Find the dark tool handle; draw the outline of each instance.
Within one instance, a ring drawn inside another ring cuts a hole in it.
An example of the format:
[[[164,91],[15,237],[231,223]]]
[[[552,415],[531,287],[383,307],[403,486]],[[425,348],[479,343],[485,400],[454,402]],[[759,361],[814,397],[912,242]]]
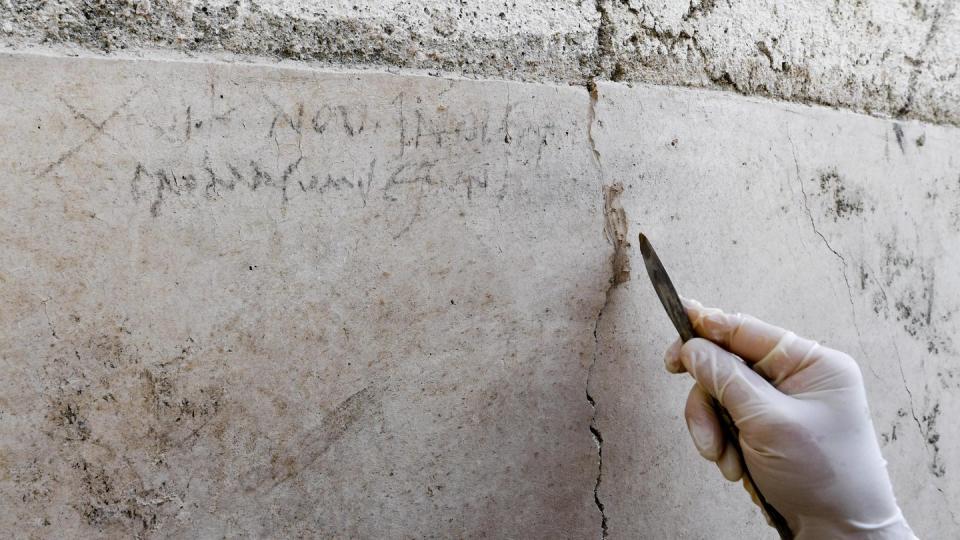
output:
[[[743,475],[752,485],[762,508],[773,524],[782,540],[793,540],[794,536],[785,518],[769,503],[761,492],[759,486],[754,480],[747,466],[739,440],[739,430],[726,409],[714,398],[713,405],[720,414],[721,423],[727,432],[727,443],[732,444],[738,454]]]

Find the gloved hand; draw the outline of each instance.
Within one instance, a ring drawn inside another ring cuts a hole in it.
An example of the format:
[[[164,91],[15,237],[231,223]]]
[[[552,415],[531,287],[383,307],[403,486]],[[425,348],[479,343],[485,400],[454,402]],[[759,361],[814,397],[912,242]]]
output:
[[[698,337],[683,344],[678,340],[668,351],[664,362],[671,373],[689,372],[696,381],[686,402],[685,417],[695,446],[704,458],[716,462],[724,477],[733,482],[742,478],[741,461],[734,446],[728,444],[711,396],[726,408],[739,430],[739,440],[749,472],[769,503],[785,517],[797,539],[915,539],[898,506],[871,420],[860,370],[852,357],[746,315],[725,313],[689,300],[683,301]],[[744,487],[758,504],[753,488],[744,477]]]

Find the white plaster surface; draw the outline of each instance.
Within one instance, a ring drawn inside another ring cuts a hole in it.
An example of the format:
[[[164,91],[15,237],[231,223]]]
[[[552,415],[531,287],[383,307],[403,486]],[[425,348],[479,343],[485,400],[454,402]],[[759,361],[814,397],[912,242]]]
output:
[[[643,230],[654,242],[680,292],[708,304],[749,313],[854,355],[862,367],[877,431],[905,515],[920,538],[952,537],[960,527],[960,484],[953,478],[960,459],[960,430],[952,419],[960,412],[960,365],[958,361],[960,282],[960,131],[917,123],[898,123],[824,109],[753,102],[727,94],[605,84],[600,87],[594,136],[605,173],[629,185],[621,199],[633,233]],[[598,425],[604,439],[604,475],[599,497],[607,509],[610,537],[770,538],[741,487],[723,482],[715,466],[699,459],[686,431],[682,412],[691,379],[665,373],[661,353],[676,336],[643,273],[631,281],[613,289],[597,328],[600,351],[591,382],[591,394],[598,397]]]
[[[583,388],[594,349],[594,323],[608,278],[599,177],[586,137],[587,97],[581,89],[506,83],[477,84],[431,78],[344,74],[198,63],[128,62],[4,56],[0,109],[5,148],[0,156],[2,353],[5,375],[0,383],[1,528],[28,536],[290,537],[593,536],[599,520],[593,497],[597,455],[587,427],[592,413]]]
[[[960,526],[956,414],[960,411],[956,313],[960,302],[957,243],[960,238],[960,132],[954,128],[906,123],[712,92],[601,83],[593,100],[583,88],[214,63],[113,60],[11,54],[0,56],[0,131],[0,361],[0,527],[26,537],[396,537],[599,538],[602,502],[610,538],[769,538],[771,534],[743,492],[697,456],[681,419],[689,379],[664,373],[660,356],[674,335],[635,258],[632,280],[610,287],[612,247],[605,231],[604,189],[619,181],[631,239],[642,229],[653,239],[681,291],[707,302],[752,313],[854,354],[862,364],[878,431],[906,515],[922,538],[947,537]],[[602,477],[597,489],[599,458],[590,423],[602,434]]]

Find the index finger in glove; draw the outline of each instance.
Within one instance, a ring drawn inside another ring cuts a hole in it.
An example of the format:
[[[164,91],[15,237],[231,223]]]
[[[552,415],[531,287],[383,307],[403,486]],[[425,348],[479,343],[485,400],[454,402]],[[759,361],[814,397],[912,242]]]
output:
[[[791,374],[799,371],[819,346],[816,342],[799,337],[794,333],[751,316],[739,313],[727,313],[719,309],[706,307],[694,300],[681,298],[697,334],[720,345],[741,358],[763,376],[777,385]]]

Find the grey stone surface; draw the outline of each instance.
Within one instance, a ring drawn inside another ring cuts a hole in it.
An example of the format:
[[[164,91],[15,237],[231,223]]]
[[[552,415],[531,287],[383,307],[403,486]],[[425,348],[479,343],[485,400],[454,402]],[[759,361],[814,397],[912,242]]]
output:
[[[794,101],[822,104],[887,116],[916,118],[943,123],[960,124],[960,79],[957,75],[960,68],[960,2],[949,0],[922,2],[784,2],[765,0],[737,1],[693,0],[689,2],[601,0],[600,5],[609,30],[601,44],[605,50],[603,72],[618,80],[636,80],[677,85],[720,88]]]
[[[0,130],[0,349],[0,527],[24,537],[600,537],[604,519],[609,537],[768,538],[770,534],[743,492],[698,457],[685,431],[681,410],[690,380],[663,372],[661,357],[673,334],[641,270],[632,240],[641,229],[652,237],[683,293],[732,309],[745,310],[847,351],[861,360],[881,441],[906,515],[921,537],[948,537],[960,524],[958,483],[960,389],[957,346],[960,130],[699,90],[601,83],[591,92],[573,87],[224,63],[97,59],[7,53],[0,57]]]
[[[185,2],[177,0],[107,1],[80,4],[6,1],[0,4],[0,19],[10,23],[3,42],[14,45],[32,43],[65,43],[110,51],[142,47],[156,47],[181,51],[219,51],[341,64],[389,66],[441,70],[476,75],[494,75],[511,78],[551,78],[582,81],[591,74],[599,16],[594,4],[561,0],[522,0],[514,3],[448,0],[425,2],[366,0],[355,2],[311,2],[224,0]]]
[[[632,81],[732,90],[740,93],[847,108],[878,115],[921,119],[939,123],[960,124],[960,1],[928,0],[913,2],[809,2],[692,0],[685,2],[622,0],[566,0],[495,2],[448,0],[428,2],[359,0],[352,2],[304,2],[297,0],[99,0],[86,2],[6,0],[0,3],[0,43],[11,49],[46,46],[153,55],[156,48],[192,54],[227,53],[318,62],[325,65],[374,66],[436,70],[472,76],[582,84],[590,79]]]

